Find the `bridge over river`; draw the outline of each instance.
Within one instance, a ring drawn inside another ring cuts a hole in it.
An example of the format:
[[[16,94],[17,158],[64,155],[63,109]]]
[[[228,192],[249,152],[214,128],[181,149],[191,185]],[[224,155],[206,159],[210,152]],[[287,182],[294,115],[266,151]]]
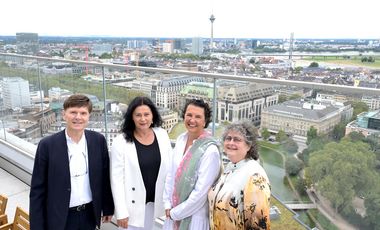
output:
[[[313,209],[317,209],[317,205],[314,203],[303,203],[292,201],[288,201],[290,202],[284,201],[286,202],[283,202],[287,207],[295,211],[296,210],[302,210]]]

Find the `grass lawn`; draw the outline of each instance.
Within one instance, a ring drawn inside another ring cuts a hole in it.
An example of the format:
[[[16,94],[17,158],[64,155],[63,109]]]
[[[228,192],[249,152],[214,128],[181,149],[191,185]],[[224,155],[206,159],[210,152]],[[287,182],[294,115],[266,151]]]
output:
[[[325,57],[319,56],[317,57],[312,57],[302,59],[304,60],[308,60],[318,62],[324,62],[338,64],[347,65],[351,65],[361,67],[365,67],[380,68],[380,57],[372,57],[375,58],[375,62],[370,62],[372,63],[366,62],[361,62],[361,56],[351,57],[351,59],[347,59],[332,57]]]
[[[299,223],[299,222],[294,219],[295,214],[288,209],[281,203],[278,200],[273,197],[271,197],[271,206],[275,205],[276,206],[278,207],[281,213],[280,218],[276,220],[271,220],[271,229],[280,230],[278,229],[289,230],[303,230],[306,228]]]

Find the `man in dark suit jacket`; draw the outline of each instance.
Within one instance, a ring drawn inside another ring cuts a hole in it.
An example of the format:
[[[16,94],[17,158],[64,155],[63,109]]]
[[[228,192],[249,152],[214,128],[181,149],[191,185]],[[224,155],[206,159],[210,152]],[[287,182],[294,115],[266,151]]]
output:
[[[86,130],[92,108],[92,104],[88,97],[76,94],[69,97],[64,103],[63,117],[67,124],[66,129],[41,140],[36,151],[30,194],[30,222],[31,230],[92,230],[100,227],[100,222],[110,222],[114,209],[109,177],[109,159],[107,145],[104,136],[96,132]]]

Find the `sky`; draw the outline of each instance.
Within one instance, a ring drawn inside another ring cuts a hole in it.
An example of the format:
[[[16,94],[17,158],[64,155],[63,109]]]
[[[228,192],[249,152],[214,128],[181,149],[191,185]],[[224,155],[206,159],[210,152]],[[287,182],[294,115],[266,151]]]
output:
[[[102,36],[125,37],[198,37],[210,38],[211,34],[211,24],[209,20],[212,13],[215,17],[214,28],[214,38],[289,38],[291,33],[294,32],[294,38],[344,38],[367,39],[380,39],[380,19],[378,11],[380,4],[380,0],[319,0],[315,1],[301,0],[163,0],[63,0],[5,0],[0,3],[0,35],[14,35],[18,32],[34,32],[42,36]]]

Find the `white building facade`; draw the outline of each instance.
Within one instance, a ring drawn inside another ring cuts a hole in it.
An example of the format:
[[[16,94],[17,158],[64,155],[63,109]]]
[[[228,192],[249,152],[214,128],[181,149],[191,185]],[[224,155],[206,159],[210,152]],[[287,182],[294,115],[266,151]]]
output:
[[[4,78],[2,82],[3,103],[5,108],[12,109],[27,107],[31,106],[30,95],[29,86],[29,82],[19,77],[15,77],[11,78]]]

